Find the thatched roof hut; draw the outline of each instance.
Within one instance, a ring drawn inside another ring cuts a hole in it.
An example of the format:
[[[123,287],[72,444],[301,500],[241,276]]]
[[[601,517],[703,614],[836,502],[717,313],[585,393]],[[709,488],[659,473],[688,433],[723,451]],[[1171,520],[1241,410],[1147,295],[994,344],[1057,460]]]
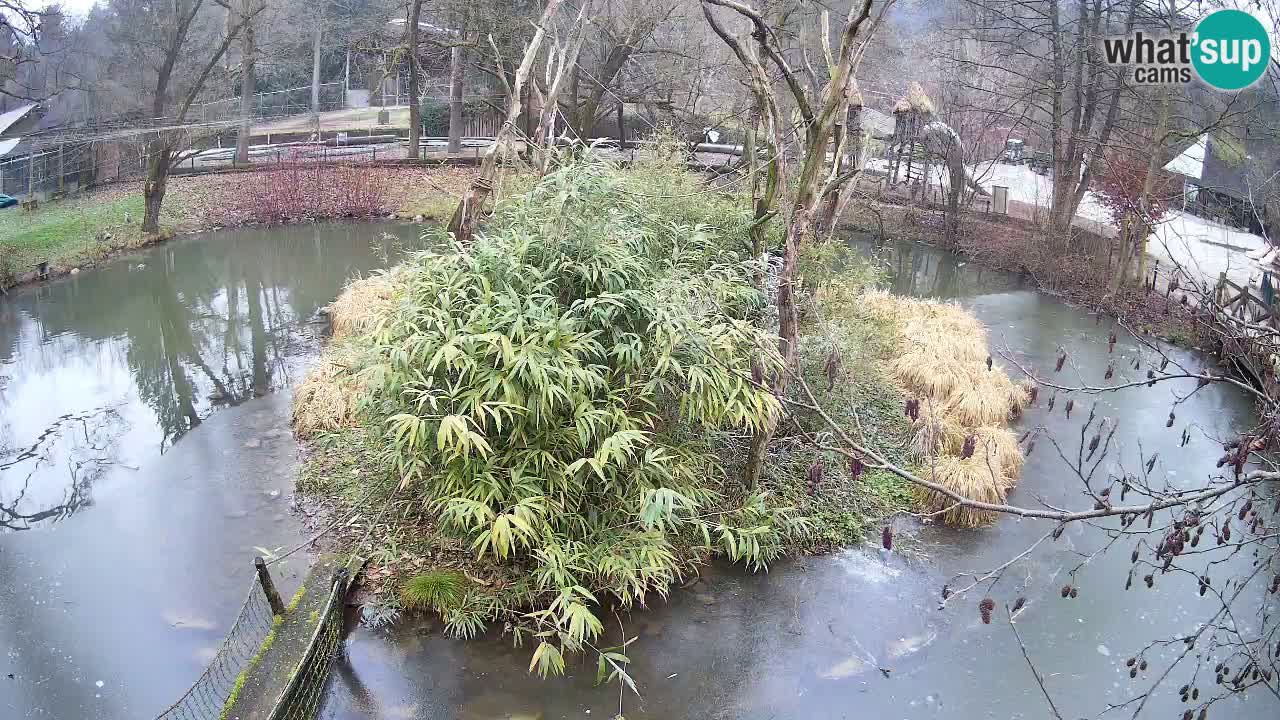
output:
[[[914,81],[909,84],[906,98],[912,110],[926,116],[932,116],[936,111],[935,106],[925,92],[919,83]]]

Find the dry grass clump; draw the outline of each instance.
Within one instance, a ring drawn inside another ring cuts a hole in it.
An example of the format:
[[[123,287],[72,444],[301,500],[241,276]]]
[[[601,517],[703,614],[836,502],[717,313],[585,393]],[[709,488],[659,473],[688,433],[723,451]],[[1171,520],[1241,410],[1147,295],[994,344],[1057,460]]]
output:
[[[952,455],[942,455],[934,461],[928,471],[936,482],[945,486],[952,491],[971,499],[991,503],[1003,503],[1007,491],[992,474],[985,460],[978,455],[965,459]],[[993,522],[998,517],[996,513],[959,505],[953,500],[933,491],[917,487],[914,493],[918,502],[926,512],[943,512],[942,519],[949,524],[961,527],[976,527]]]
[[[966,436],[965,429],[939,408],[930,403],[922,403],[919,415],[912,425],[915,432],[912,443],[912,449],[924,457],[934,456],[944,453],[958,454]]]
[[[976,440],[974,457],[980,459],[987,467],[995,468],[1004,484],[1003,486],[1006,491],[1013,488],[1022,469],[1025,459],[1017,441],[1017,436],[1013,431],[1002,427],[987,426],[974,429],[973,434]]]
[[[1026,403],[1026,393],[1020,384],[1015,383],[1001,370],[994,368],[990,371],[985,371],[985,357],[980,372],[970,375],[953,387],[946,397],[947,412],[960,424],[967,427],[997,426],[1019,416]]]
[[[315,367],[307,373],[295,389],[292,416],[295,433],[300,437],[308,437],[320,432],[333,432],[356,425],[359,399],[364,393],[363,383],[351,369],[357,362],[355,347],[349,341],[353,338],[373,332],[390,312],[400,284],[399,271],[392,270],[353,280],[326,309],[332,329],[332,343]]]
[[[356,426],[358,405],[364,389],[363,384],[344,362],[330,351],[303,379],[294,390],[292,413],[292,422],[296,435],[305,438],[320,432],[332,432]]]
[[[360,399],[364,394],[364,384],[353,369],[358,363],[356,346],[350,340],[373,332],[390,313],[400,284],[398,270],[378,273],[351,281],[327,310],[332,330],[332,343],[314,368],[307,373],[294,390],[292,421],[295,433],[300,437],[309,437],[321,432],[332,432],[356,426]]]
[[[967,498],[1003,504],[1008,491],[1014,487],[1024,462],[1016,436],[1005,426],[1010,419],[1018,417],[1028,402],[1028,387],[1012,380],[1000,367],[987,368],[989,355],[986,330],[974,316],[956,305],[894,296],[875,291],[862,297],[863,306],[872,314],[892,323],[899,329],[900,353],[889,365],[894,375],[920,402],[920,412],[915,425],[914,449],[930,459],[927,470],[934,481]],[[970,527],[993,521],[994,514],[954,507],[955,501],[940,493],[921,489],[916,496],[926,512],[941,512],[948,523]],[[973,455],[964,458],[967,438],[973,438]]]
[[[381,272],[351,281],[339,296],[328,306],[327,311],[330,318],[334,341],[340,340],[373,331],[380,320],[385,317],[393,301],[396,288],[396,275],[392,272]]]

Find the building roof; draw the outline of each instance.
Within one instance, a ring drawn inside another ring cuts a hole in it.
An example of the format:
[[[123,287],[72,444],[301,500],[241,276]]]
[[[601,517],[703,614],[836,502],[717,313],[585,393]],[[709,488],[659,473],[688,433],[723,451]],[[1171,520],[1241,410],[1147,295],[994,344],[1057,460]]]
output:
[[[0,115],[0,135],[3,135],[9,128],[25,118],[29,113],[37,107],[37,104],[32,103],[7,112]]]
[[[1210,136],[1200,185],[1245,200],[1252,196],[1257,197],[1261,189],[1280,169],[1280,155],[1270,143],[1262,142],[1262,138],[1250,138],[1243,142],[1235,141],[1219,136]]]
[[[426,20],[420,19],[418,23],[419,28],[427,33],[436,35],[457,36],[461,34],[458,31],[434,24]],[[388,21],[388,25],[402,28],[407,24],[407,20],[402,18],[398,18]]]
[[[1202,177],[1206,149],[1208,141],[1208,134],[1201,136],[1181,153],[1162,168],[1167,172],[1178,174],[1198,180]]]
[[[0,139],[0,158],[2,158],[12,151],[20,142],[22,138],[9,138],[7,139]]]
[[[1200,137],[1164,167],[1166,171],[1182,175],[1193,180],[1201,187],[1244,200],[1257,196],[1260,190],[1280,173],[1280,154],[1265,137],[1255,135],[1244,141],[1236,140],[1222,134],[1207,134]]]

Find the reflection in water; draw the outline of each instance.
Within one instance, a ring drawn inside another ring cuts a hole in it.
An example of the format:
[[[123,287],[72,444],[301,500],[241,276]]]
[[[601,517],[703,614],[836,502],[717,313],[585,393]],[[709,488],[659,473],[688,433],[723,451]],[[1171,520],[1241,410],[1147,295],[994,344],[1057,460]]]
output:
[[[220,232],[216,238],[190,238],[115,262],[103,268],[0,299],[0,520],[0,527],[25,527],[71,514],[88,502],[88,490],[95,476],[121,452],[137,461],[158,449],[162,454],[218,407],[235,405],[292,383],[293,362],[317,340],[316,312],[350,276],[377,266],[416,232],[408,226],[388,227],[397,232],[369,245],[369,227],[315,226],[273,231]]]
[[[223,232],[176,241],[61,281],[12,293],[0,301],[0,718],[126,720],[154,717],[177,698],[204,670],[242,604],[258,548],[294,547],[311,533],[290,506],[298,449],[289,430],[288,389],[319,345],[324,325],[316,321],[317,309],[332,300],[347,279],[383,264],[394,243],[379,238],[385,229],[408,241],[418,233],[410,226],[333,225]],[[281,592],[291,594],[309,562],[301,552],[272,568]]]
[[[951,299],[1018,290],[1034,289],[1034,285],[1019,276],[967,262],[953,254],[904,240],[876,241],[869,234],[854,236],[848,239],[848,245],[866,255],[874,258],[888,274],[888,290],[897,295]]]
[[[1027,549],[1048,529],[1041,522],[1006,518],[991,527],[965,532],[937,526],[919,528],[905,545],[921,555],[854,548],[831,556],[787,559],[759,575],[718,564],[702,582],[630,613],[619,613],[633,662],[629,667],[643,697],[624,692],[622,714],[631,720],[701,718],[834,720],[855,717],[904,719],[1048,717],[1043,695],[1007,625],[980,623],[975,596],[939,609],[939,589],[956,576],[995,568]],[[1181,647],[1148,646],[1153,640],[1184,635],[1209,615],[1192,574],[1170,574],[1150,593],[1123,590],[1131,566],[1127,544],[1119,551],[1089,556],[1107,538],[1100,527],[1076,524],[1055,543],[1040,546],[986,589],[1000,604],[1027,597],[1018,632],[1064,717],[1092,717],[1147,690]],[[450,640],[429,620],[409,618],[391,630],[354,629],[321,713],[323,720],[613,717],[620,713],[618,686],[596,687],[592,657],[570,657],[566,676],[545,681],[527,672],[530,648],[515,649],[498,632],[470,642]],[[1030,288],[1018,277],[959,262],[954,255],[911,243],[876,244],[854,240],[850,244],[883,260],[895,293],[956,298],[989,328],[991,340],[1029,367],[1052,368],[1060,345],[1068,345],[1081,377],[1100,378],[1112,360],[1136,360],[1145,349],[1122,337],[1111,352],[1093,317]],[[1200,482],[1213,471],[1218,454],[1206,437],[1182,447],[1178,433],[1143,432],[1163,426],[1171,401],[1183,395],[1178,418],[1194,422],[1209,436],[1224,436],[1255,423],[1249,399],[1233,388],[1213,384],[1197,392],[1194,379],[1097,397],[1097,411],[1118,424],[1111,471],[1137,466],[1139,453],[1157,454],[1171,484]],[[1032,454],[1009,501],[1025,506],[1079,507],[1086,499],[1050,449]],[[1194,662],[1175,667],[1150,699],[1145,717],[1180,717],[1187,708],[1173,690],[1192,679]],[[1275,720],[1276,698],[1257,692],[1223,701],[1212,712],[1238,720]],[[1048,411],[1043,403],[1026,411],[1015,430],[1041,426],[1054,438],[1078,437],[1080,420]],[[1124,660],[1144,650],[1153,672],[1130,679]],[[1252,565],[1242,552],[1214,569],[1214,577]],[[1062,600],[1057,589],[1074,569],[1079,598]],[[1170,350],[1177,362],[1196,368],[1202,361],[1186,351]],[[611,617],[605,643],[620,643],[622,634]]]
[[[3,486],[8,489],[0,498],[0,528],[11,530],[27,530],[45,520],[54,521],[68,516],[90,503],[88,491],[91,484],[113,461],[116,443],[123,430],[121,416],[112,408],[100,408],[82,414],[61,416],[35,439],[33,444],[16,452],[0,453],[8,459],[0,461],[0,472],[12,471],[15,475],[14,481]],[[34,479],[41,466],[53,464],[64,459],[68,482],[60,502],[47,506],[25,502]]]

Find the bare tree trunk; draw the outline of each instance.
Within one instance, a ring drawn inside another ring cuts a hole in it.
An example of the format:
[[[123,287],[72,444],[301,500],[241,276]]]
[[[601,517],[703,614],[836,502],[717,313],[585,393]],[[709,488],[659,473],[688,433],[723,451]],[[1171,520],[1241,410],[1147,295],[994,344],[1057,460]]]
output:
[[[406,25],[406,51],[408,56],[409,78],[408,90],[409,100],[409,122],[407,159],[415,160],[419,158],[421,127],[419,92],[419,70],[417,61],[419,40],[419,20],[423,0],[411,0]]]
[[[848,13],[842,33],[839,52],[830,64],[831,76],[816,110],[798,80],[782,60],[780,49],[767,45],[769,35],[764,20],[754,9],[731,0],[703,0],[703,12],[714,32],[729,46],[752,74],[753,84],[773,116],[777,117],[776,104],[772,102],[761,63],[719,25],[708,6],[715,5],[728,8],[751,20],[761,49],[782,72],[807,127],[804,159],[785,236],[781,271],[778,277],[777,301],[779,342],[778,353],[782,369],[773,387],[775,394],[786,394],[790,372],[795,372],[798,353],[799,317],[795,294],[801,244],[814,236],[814,213],[824,194],[823,180],[827,167],[826,156],[836,120],[847,112],[850,101],[852,67],[855,61],[856,39],[859,31],[870,16],[871,0],[855,3]],[[744,484],[752,491],[758,486],[766,450],[778,424],[779,414],[773,412],[767,425],[755,434],[744,472]]]
[[[159,231],[160,214],[167,186],[172,151],[168,139],[158,134],[147,144],[148,160],[147,175],[143,185],[144,211],[141,229],[144,234],[153,234]]]
[[[240,114],[234,164],[249,164],[249,144],[254,116],[256,84],[256,43],[253,25],[248,8],[252,0],[242,0],[241,7],[243,28],[241,41],[242,53],[241,61]]]
[[[625,128],[624,109],[625,103],[620,100],[617,106],[616,112],[616,116],[619,144],[619,150],[625,150],[626,137]]]
[[[834,230],[836,223],[836,213],[839,201],[840,193],[834,189],[821,198],[815,231],[818,236],[825,237],[830,237]],[[845,139],[845,122],[847,122],[847,109],[843,117],[838,120],[833,128],[832,145],[834,153],[831,175],[833,178],[840,175],[844,170],[846,163],[844,143]]]
[[[311,99],[312,122],[317,141],[320,137],[320,83],[321,61],[321,47],[323,36],[323,17],[321,13],[316,19],[314,30]]]
[[[463,89],[464,77],[465,47],[455,46],[451,49],[450,72],[450,91],[448,141],[447,150],[448,154],[456,154],[461,152],[461,138],[462,134],[464,98]]]
[[[229,27],[225,35],[189,86],[172,119],[166,116],[173,70],[184,49],[190,24],[201,6],[198,2],[185,12],[176,16],[177,30],[167,35],[163,61],[157,69],[156,82],[151,99],[151,116],[158,121],[165,120],[177,125],[184,121],[192,104],[206,83],[211,72],[224,57],[227,50],[244,26],[243,21]],[[145,148],[147,156],[147,171],[143,186],[144,212],[141,229],[144,233],[151,234],[158,232],[160,215],[176,141],[175,137],[166,131],[158,131],[147,140]],[[251,12],[246,12],[243,20],[248,21],[262,9],[259,5]]]
[[[1146,264],[1146,249],[1151,230],[1150,222],[1139,214],[1131,212],[1123,219],[1120,235],[1121,257],[1117,272],[1112,277],[1109,290],[1113,294],[1122,289],[1129,279],[1131,266],[1136,263],[1135,279],[1145,278]],[[1143,205],[1153,193],[1162,153],[1157,150],[1151,153],[1139,200]],[[1169,109],[1169,93],[1165,89],[1158,119],[1156,133],[1157,144],[1162,143],[1168,127]]]
[[[505,146],[514,135],[522,108],[522,92],[545,36],[547,26],[564,0],[548,0],[534,34],[525,50],[524,56],[507,91],[508,97],[508,110],[503,124],[497,132],[493,145],[488,149],[479,174],[461,200],[451,218],[448,229],[457,242],[468,243],[472,236],[493,190],[497,174],[497,162]]]
[[[555,151],[554,121],[558,111],[559,99],[567,74],[577,66],[577,61],[585,36],[586,24],[584,20],[592,5],[592,0],[588,0],[580,9],[573,25],[566,45],[561,47],[558,42],[554,42],[547,60],[547,93],[542,99],[540,117],[534,140],[534,146],[539,154],[538,163],[540,174],[546,174],[550,168]]]

